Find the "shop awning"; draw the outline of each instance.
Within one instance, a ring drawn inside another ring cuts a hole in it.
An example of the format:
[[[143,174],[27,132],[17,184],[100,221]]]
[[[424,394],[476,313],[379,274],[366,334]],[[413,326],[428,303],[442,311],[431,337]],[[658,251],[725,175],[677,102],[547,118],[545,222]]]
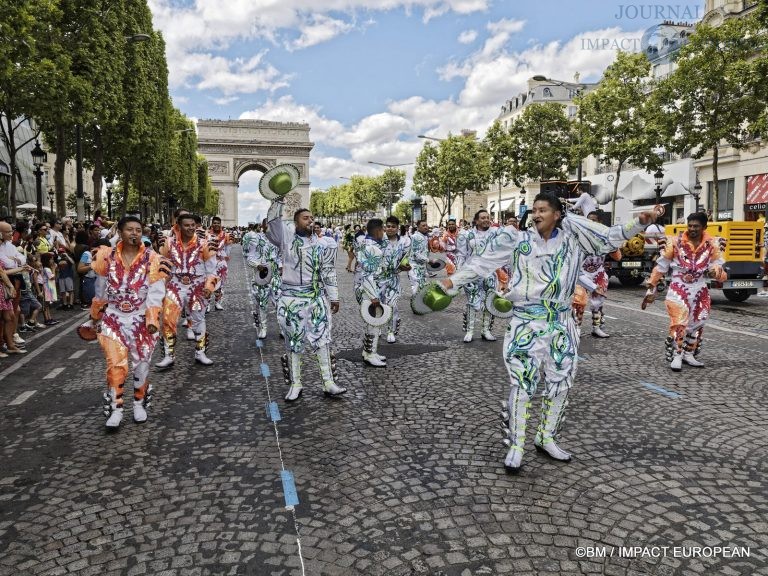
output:
[[[660,197],[667,198],[687,195],[689,192],[681,183],[677,182],[673,182],[668,185]]]

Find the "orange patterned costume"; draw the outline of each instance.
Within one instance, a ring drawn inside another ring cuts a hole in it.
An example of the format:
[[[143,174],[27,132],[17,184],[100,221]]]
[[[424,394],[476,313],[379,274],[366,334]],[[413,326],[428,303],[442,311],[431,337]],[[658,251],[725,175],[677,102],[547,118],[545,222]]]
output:
[[[134,417],[138,422],[147,418],[143,408],[149,405],[151,390],[147,379],[150,359],[159,335],[160,322],[159,317],[165,290],[167,275],[161,268],[161,259],[159,255],[140,246],[138,254],[127,269],[122,258],[122,241],[115,248],[100,247],[93,260],[92,269],[97,275],[95,294],[91,307],[91,319],[100,323],[98,339],[106,358],[108,390],[105,394],[105,415],[109,417],[116,411],[120,411],[116,416],[117,424],[122,417],[123,397],[123,387],[128,374],[128,362],[129,354],[133,365]],[[143,414],[143,419],[137,418],[138,404]]]
[[[670,319],[670,330],[666,343],[668,360],[681,353],[695,354],[700,346],[703,327],[711,311],[711,301],[706,282],[707,276],[719,281],[726,280],[726,274],[722,267],[724,263],[718,241],[704,231],[700,243],[696,248],[688,238],[688,232],[684,232],[677,236],[667,238],[666,244],[661,252],[648,284],[654,290],[661,279],[670,271],[672,276],[667,292],[665,303]]]
[[[226,280],[228,273],[228,265],[230,258],[230,252],[233,241],[230,234],[221,229],[217,234],[212,228],[208,232],[208,238],[209,244],[216,244],[216,273],[218,279],[215,291],[215,302],[220,303],[223,297],[223,285]]]
[[[195,359],[204,364],[212,363],[205,356],[209,338],[206,330],[205,313],[210,295],[206,296],[205,291],[213,292],[218,279],[215,273],[217,260],[215,252],[209,248],[206,240],[201,239],[196,235],[186,244],[182,241],[180,229],[174,227],[172,236],[168,238],[161,248],[161,254],[170,261],[172,273],[167,285],[166,297],[163,301],[163,334],[164,358],[155,365],[160,368],[168,368],[173,364],[175,357],[175,347],[178,322],[182,309],[186,309],[196,341],[196,350]]]

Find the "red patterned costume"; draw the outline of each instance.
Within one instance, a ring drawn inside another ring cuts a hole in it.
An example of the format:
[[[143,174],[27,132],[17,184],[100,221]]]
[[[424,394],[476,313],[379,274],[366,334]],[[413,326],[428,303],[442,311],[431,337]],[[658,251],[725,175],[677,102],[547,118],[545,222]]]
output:
[[[665,303],[670,319],[670,331],[666,342],[667,352],[667,359],[673,361],[672,368],[679,371],[682,361],[694,366],[704,366],[693,357],[701,343],[703,327],[710,314],[711,300],[706,281],[707,276],[719,281],[726,280],[726,274],[722,267],[723,261],[718,241],[704,231],[700,242],[697,247],[690,241],[687,230],[675,237],[668,237],[649,280],[650,290],[655,292],[657,284],[671,270],[671,279],[667,292]]]
[[[215,298],[216,308],[219,310],[223,309],[221,303],[223,296],[223,286],[228,274],[228,265],[230,258],[230,251],[233,241],[230,234],[221,229],[217,232],[213,229],[208,230],[208,237],[209,245],[216,245],[216,274],[219,280],[216,285],[215,292]]]
[[[177,326],[182,309],[186,310],[195,336],[196,344],[195,360],[203,364],[212,364],[205,354],[208,345],[209,337],[206,331],[205,312],[210,294],[215,288],[217,280],[215,252],[210,249],[206,241],[194,235],[189,242],[184,242],[179,228],[175,226],[172,234],[161,248],[161,254],[169,260],[172,268],[172,273],[167,285],[166,297],[163,301],[163,332],[164,358],[155,365],[160,368],[168,368],[174,363]]]
[[[134,418],[138,423],[146,420],[145,408],[149,405],[151,390],[147,379],[150,359],[158,338],[160,324],[159,317],[165,291],[167,275],[161,268],[161,257],[140,245],[138,254],[128,266],[122,258],[123,243],[119,242],[115,248],[100,247],[93,260],[92,269],[97,275],[95,294],[91,307],[91,317],[94,322],[100,322],[98,339],[106,358],[108,390],[105,394],[105,414],[108,418],[107,426],[114,429],[118,426],[122,417],[123,403],[123,386],[128,374],[128,362],[129,354],[133,365],[134,409]]]

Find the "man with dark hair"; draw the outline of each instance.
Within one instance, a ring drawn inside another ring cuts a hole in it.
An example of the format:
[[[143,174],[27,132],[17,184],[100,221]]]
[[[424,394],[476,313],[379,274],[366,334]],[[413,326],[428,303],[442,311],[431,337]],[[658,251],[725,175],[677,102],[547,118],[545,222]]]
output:
[[[230,234],[222,229],[222,222],[220,217],[214,216],[211,221],[211,227],[208,234],[209,247],[215,250],[216,254],[216,275],[218,279],[214,294],[214,306],[216,310],[223,310],[222,299],[223,301],[223,285],[227,277],[231,246],[233,242]]]
[[[409,271],[412,267],[407,263],[408,245],[407,240],[399,235],[399,219],[394,216],[389,216],[384,227],[385,236],[383,252],[383,260],[381,272],[379,279],[381,302],[392,307],[393,311],[392,317],[388,326],[387,343],[395,343],[401,322],[398,307],[398,302],[402,293],[402,289],[399,275],[401,271]]]
[[[659,281],[671,272],[671,280],[668,286],[665,301],[670,320],[669,334],[666,340],[666,357],[673,371],[681,371],[683,363],[697,368],[705,365],[696,358],[701,345],[703,328],[711,309],[711,300],[706,281],[707,276],[720,282],[728,278],[723,268],[724,263],[718,241],[706,232],[707,216],[701,211],[689,215],[687,219],[687,230],[674,237],[668,237],[665,246],[661,251],[648,283],[649,288],[641,305],[643,309],[655,300]]]
[[[486,309],[485,302],[488,292],[496,290],[497,284],[496,270],[489,275],[478,281],[465,284],[464,289],[467,300],[463,322],[465,334],[463,340],[466,344],[473,340],[474,328],[477,316],[481,315],[482,329],[482,340],[495,341],[496,337],[492,334],[493,317]],[[492,228],[490,215],[487,210],[482,209],[477,211],[473,219],[473,228],[460,234],[457,243],[457,264],[459,271],[467,260],[484,251],[487,244],[496,234],[500,228]]]
[[[380,276],[383,270],[384,246],[383,241],[384,231],[382,219],[374,218],[368,221],[366,228],[367,233],[364,239],[357,244],[356,257],[358,264],[354,280],[354,288],[357,301],[360,306],[366,298],[375,306],[380,304],[380,295],[381,291]],[[382,328],[372,326],[364,322],[363,361],[371,366],[380,367],[386,366],[386,358],[377,352],[378,344]]]
[[[331,340],[331,314],[339,311],[339,299],[335,266],[335,251],[322,244],[312,232],[313,215],[309,210],[302,208],[294,213],[292,229],[280,219],[283,208],[283,198],[279,197],[271,203],[267,216],[267,239],[279,249],[283,262],[283,274],[277,311],[277,317],[287,348],[287,354],[282,357],[284,375],[291,386],[285,400],[290,402],[298,399],[302,393],[301,368],[302,354],[307,344],[316,353],[325,394],[331,396],[342,394],[347,390],[336,385],[334,376],[335,358],[331,355],[329,347]]]
[[[161,309],[167,280],[170,270],[157,253],[146,249],[141,241],[142,231],[141,220],[133,216],[126,216],[118,222],[120,240],[115,247],[105,246],[98,248],[92,263],[92,270],[96,274],[95,295],[92,300],[90,316],[106,359],[107,390],[104,395],[106,427],[113,430],[119,427],[123,414],[123,387],[128,374],[129,355],[133,366],[133,418],[137,423],[146,422],[152,389],[148,382],[149,364],[158,336]]]
[[[443,285],[452,295],[458,292],[452,289],[486,278],[501,266],[508,264],[510,269],[509,290],[505,296],[515,304],[505,338],[503,356],[511,384],[507,410],[501,414],[508,427],[508,450],[504,463],[509,472],[516,473],[521,469],[528,409],[540,378],[544,379],[545,389],[542,402],[541,417],[534,444],[556,461],[569,461],[572,456],[557,445],[555,438],[565,410],[567,395],[575,379],[579,333],[571,309],[575,286],[585,257],[590,254],[606,254],[616,249],[664,212],[662,207],[640,214],[640,218],[610,228],[576,215],[565,215],[562,203],[554,195],[541,193],[536,196],[530,213],[534,228],[518,230],[512,227],[501,228],[486,244],[483,251],[474,253],[454,276],[443,281]]]
[[[429,238],[430,230],[429,226],[425,220],[419,220],[416,225],[416,232],[412,235],[409,254],[409,263],[411,267],[409,274],[413,294],[423,287],[426,281],[426,267],[429,256]]]
[[[193,215],[186,213],[178,216],[176,225],[172,228],[172,236],[166,239],[159,253],[170,261],[172,274],[167,284],[167,292],[163,304],[163,337],[164,357],[155,366],[162,369],[170,368],[175,363],[175,346],[177,339],[177,325],[182,309],[186,311],[196,343],[194,361],[204,365],[214,364],[205,354],[209,344],[209,335],[206,330],[205,311],[217,281],[215,252],[210,249],[207,242],[196,234],[197,222]]]

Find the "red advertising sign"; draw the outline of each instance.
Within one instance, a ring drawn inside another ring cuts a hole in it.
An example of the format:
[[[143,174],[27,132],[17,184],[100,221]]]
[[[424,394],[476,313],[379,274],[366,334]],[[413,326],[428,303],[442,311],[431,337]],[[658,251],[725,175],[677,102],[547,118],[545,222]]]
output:
[[[768,202],[768,173],[754,175],[747,177],[747,183],[746,204],[759,204]]]

